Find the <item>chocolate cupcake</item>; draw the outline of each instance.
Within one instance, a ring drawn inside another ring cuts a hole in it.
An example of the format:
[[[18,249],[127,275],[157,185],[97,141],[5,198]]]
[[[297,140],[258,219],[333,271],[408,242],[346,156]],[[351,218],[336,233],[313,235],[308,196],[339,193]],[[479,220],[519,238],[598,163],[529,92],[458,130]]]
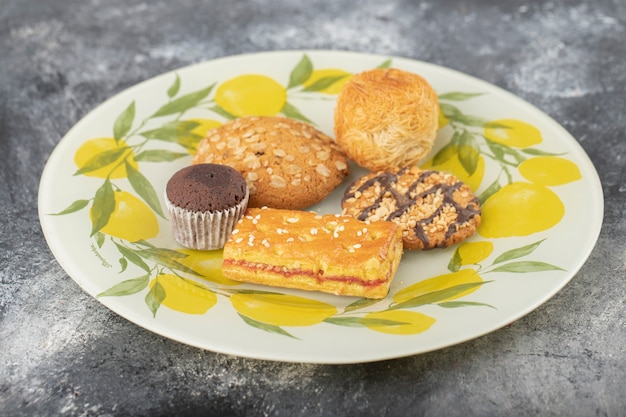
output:
[[[177,242],[186,247],[204,250],[212,250],[222,248],[238,221],[246,210],[249,198],[249,191],[244,179],[238,171],[226,165],[210,164],[199,164],[186,167],[175,173],[167,183],[165,191],[165,202],[169,212],[172,233]]]

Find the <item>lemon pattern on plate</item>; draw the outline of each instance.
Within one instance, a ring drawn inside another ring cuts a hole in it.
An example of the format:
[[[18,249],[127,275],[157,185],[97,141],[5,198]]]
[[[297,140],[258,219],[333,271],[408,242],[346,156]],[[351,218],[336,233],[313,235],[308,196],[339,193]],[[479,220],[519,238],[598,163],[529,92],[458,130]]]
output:
[[[256,115],[280,115],[314,123],[297,106],[304,100],[332,101],[354,72],[334,67],[316,67],[307,54],[303,54],[294,64],[287,78],[281,79],[251,71],[208,82],[198,90],[184,91],[183,81],[177,73],[172,76],[159,104],[153,107],[144,103],[138,118],[134,99],[112,121],[110,131],[86,139],[74,153],[75,175],[93,181],[93,192],[73,201],[55,215],[84,215],[92,227],[85,232],[97,247],[117,253],[121,276],[97,297],[142,297],[148,310],[155,318],[162,307],[182,314],[207,315],[221,297],[228,301],[243,323],[263,332],[294,338],[298,328],[310,326],[336,326],[377,332],[391,336],[422,334],[437,325],[437,318],[419,310],[427,306],[447,309],[466,308],[498,308],[480,300],[480,289],[494,281],[492,273],[499,273],[496,279],[506,279],[502,273],[523,273],[561,270],[558,266],[532,260],[533,253],[547,238],[541,236],[514,249],[500,250],[497,239],[535,235],[560,223],[566,209],[553,188],[578,181],[582,177],[577,165],[562,155],[541,150],[542,132],[527,122],[511,118],[489,120],[467,113],[465,103],[484,98],[482,93],[450,92],[440,94],[440,128],[443,145],[422,167],[452,172],[475,191],[483,204],[483,222],[476,237],[448,250],[450,257],[446,271],[408,284],[382,300],[356,299],[343,306],[344,298],[335,305],[316,300],[314,295],[296,295],[259,290],[224,277],[221,271],[222,251],[198,251],[181,248],[160,247],[154,243],[163,232],[158,226],[165,219],[158,192],[145,173],[148,166],[167,164],[190,157],[209,130],[235,118]],[[510,221],[511,207],[516,207],[516,221]],[[391,67],[392,61],[386,60],[377,67]]]
[[[230,79],[218,86],[215,96],[215,103],[223,110],[234,117],[255,116],[274,116],[280,113],[285,105],[287,98],[287,93],[285,88],[275,80],[267,76],[255,74],[246,74]]]

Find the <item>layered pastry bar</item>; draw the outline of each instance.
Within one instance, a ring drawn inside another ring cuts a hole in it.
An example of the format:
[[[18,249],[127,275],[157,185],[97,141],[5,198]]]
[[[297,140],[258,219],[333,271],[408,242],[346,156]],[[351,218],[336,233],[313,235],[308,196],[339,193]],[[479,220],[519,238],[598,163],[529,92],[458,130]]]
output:
[[[379,299],[386,296],[402,255],[403,247],[401,230],[395,223],[386,221],[364,222],[349,216],[321,215],[311,212],[266,208],[249,208],[236,226],[224,248],[223,274],[230,279],[251,283],[313,291],[320,291],[334,294]]]

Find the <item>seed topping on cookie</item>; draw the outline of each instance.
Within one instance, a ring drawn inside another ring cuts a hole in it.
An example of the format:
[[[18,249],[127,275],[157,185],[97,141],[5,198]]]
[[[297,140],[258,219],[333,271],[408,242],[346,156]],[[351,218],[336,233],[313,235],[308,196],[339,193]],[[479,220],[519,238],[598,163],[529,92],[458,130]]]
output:
[[[437,247],[445,247],[457,243],[473,234],[480,221],[481,210],[478,200],[471,191],[468,186],[452,175],[438,171],[420,169],[416,167],[408,167],[395,172],[382,172],[372,173],[358,179],[347,188],[342,200],[343,213],[352,215],[360,220],[381,220],[394,221],[402,227],[404,244],[406,249],[431,249]]]

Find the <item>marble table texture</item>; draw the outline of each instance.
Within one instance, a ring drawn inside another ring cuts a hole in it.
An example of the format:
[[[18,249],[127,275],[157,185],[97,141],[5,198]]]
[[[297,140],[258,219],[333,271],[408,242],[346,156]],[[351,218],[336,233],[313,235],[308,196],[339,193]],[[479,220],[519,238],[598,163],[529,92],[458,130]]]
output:
[[[620,0],[493,1],[409,0],[365,1],[213,0],[144,1],[140,0],[2,0],[0,10],[0,154],[5,156],[0,171],[0,415],[7,416],[609,416],[626,416],[626,2]],[[116,315],[80,289],[55,260],[43,237],[37,213],[37,196],[40,177],[47,158],[65,133],[90,110],[123,89],[161,73],[190,64],[228,55],[287,49],[335,49],[401,56],[427,61],[467,73],[504,88],[540,108],[567,129],[583,147],[599,172],[605,199],[605,217],[599,240],[589,259],[568,285],[542,306],[507,327],[465,343],[421,355],[364,364],[326,365],[270,362],[219,354],[184,345],[147,331]]]

